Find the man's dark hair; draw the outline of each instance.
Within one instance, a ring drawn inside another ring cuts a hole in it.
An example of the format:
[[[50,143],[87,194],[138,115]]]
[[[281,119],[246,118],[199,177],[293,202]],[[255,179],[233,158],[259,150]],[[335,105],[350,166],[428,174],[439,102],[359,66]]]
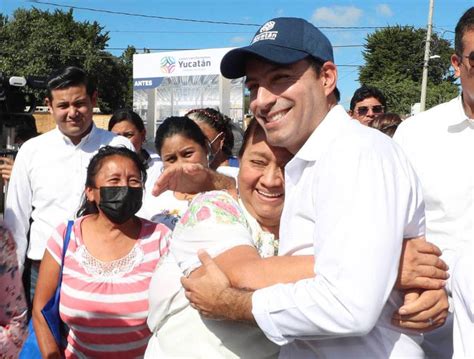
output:
[[[52,98],[52,90],[65,89],[70,87],[83,85],[86,87],[86,91],[89,97],[93,97],[92,96],[96,90],[96,86],[87,76],[84,70],[74,66],[69,66],[52,72],[47,81],[47,97],[51,102]]]
[[[462,41],[464,34],[468,31],[474,31],[474,6],[466,11],[461,17],[458,22],[455,29],[455,53],[460,56],[462,56],[464,51],[464,47]]]
[[[374,87],[363,85],[363,86],[356,90],[350,102],[350,110],[353,111],[357,103],[372,97],[377,99],[382,105],[386,110],[386,99],[382,92],[378,89]]]

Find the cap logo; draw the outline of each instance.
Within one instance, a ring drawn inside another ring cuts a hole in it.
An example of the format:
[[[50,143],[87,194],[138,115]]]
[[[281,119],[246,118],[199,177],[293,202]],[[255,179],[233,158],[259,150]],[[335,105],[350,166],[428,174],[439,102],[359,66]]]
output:
[[[269,21],[263,25],[260,30],[260,33],[272,30],[275,25],[275,22],[273,21]]]
[[[259,41],[266,40],[275,40],[278,34],[278,31],[271,31],[274,27],[275,26],[275,22],[273,21],[269,21],[263,25],[259,31],[259,32],[254,38],[252,42],[252,44],[253,44]]]

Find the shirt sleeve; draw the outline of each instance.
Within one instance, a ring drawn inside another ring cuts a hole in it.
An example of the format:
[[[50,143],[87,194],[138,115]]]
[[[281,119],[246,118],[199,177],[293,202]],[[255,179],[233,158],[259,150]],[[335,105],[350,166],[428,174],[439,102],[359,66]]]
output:
[[[15,243],[10,233],[4,228],[0,226],[0,293],[2,293],[2,299],[0,303],[0,357],[5,358],[12,357],[16,357],[21,349],[24,341],[27,335],[27,309],[26,302],[17,260],[15,253],[16,249]]]
[[[308,196],[312,196],[316,216],[312,240],[314,244],[316,261],[315,268],[316,277],[291,284],[281,284],[255,291],[252,298],[254,318],[269,339],[280,345],[286,344],[295,339],[318,339],[365,335],[374,327],[393,288],[397,275],[402,242],[407,218],[407,209],[410,205],[417,206],[410,199],[416,186],[406,174],[411,169],[403,167],[394,146],[383,146],[379,148],[355,148],[349,144],[341,144],[318,163],[314,187],[308,190]]]
[[[27,166],[28,162],[32,160],[28,148],[27,142],[19,151],[13,165],[11,177],[9,182],[4,217],[5,224],[11,232],[16,243],[18,263],[21,272],[23,271],[23,267],[28,246],[28,233],[30,226],[30,218],[32,210],[32,190]]]
[[[182,271],[186,274],[188,274],[201,265],[197,255],[198,249],[205,249],[213,258],[229,249],[239,245],[246,245],[253,246],[253,242],[248,224],[241,209],[236,201],[228,194],[222,191],[212,191],[200,195],[195,198],[184,215],[176,226],[173,233],[173,238],[171,242],[171,251],[176,259]]]

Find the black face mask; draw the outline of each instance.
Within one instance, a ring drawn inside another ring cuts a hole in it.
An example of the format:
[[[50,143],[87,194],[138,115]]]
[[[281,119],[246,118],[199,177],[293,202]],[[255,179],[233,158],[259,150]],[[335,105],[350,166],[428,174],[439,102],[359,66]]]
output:
[[[114,186],[109,187],[100,187],[100,201],[98,206],[107,217],[114,223],[121,224],[125,222],[138,212],[142,205],[143,189],[142,187]]]

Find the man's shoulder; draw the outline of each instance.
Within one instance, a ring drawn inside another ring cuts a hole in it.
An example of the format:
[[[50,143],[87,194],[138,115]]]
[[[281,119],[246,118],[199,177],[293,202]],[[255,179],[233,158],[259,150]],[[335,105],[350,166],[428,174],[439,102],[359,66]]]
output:
[[[455,99],[442,103],[427,110],[412,116],[403,121],[398,127],[397,131],[424,129],[424,131],[429,131],[429,129],[443,122],[443,120],[448,120],[450,116],[453,116],[453,109],[456,108],[458,99],[456,97]]]
[[[47,132],[39,135],[30,139],[23,143],[21,147],[20,146],[20,151],[24,152],[35,151],[33,152],[42,151],[49,151],[51,148],[51,141],[58,139],[57,129],[52,130]]]
[[[354,120],[349,125],[345,131],[341,132],[340,136],[337,137],[332,146],[332,150],[338,150],[345,149],[348,151],[365,151],[376,152],[385,149],[393,148],[394,146],[393,140],[388,136],[377,130],[360,124]]]

